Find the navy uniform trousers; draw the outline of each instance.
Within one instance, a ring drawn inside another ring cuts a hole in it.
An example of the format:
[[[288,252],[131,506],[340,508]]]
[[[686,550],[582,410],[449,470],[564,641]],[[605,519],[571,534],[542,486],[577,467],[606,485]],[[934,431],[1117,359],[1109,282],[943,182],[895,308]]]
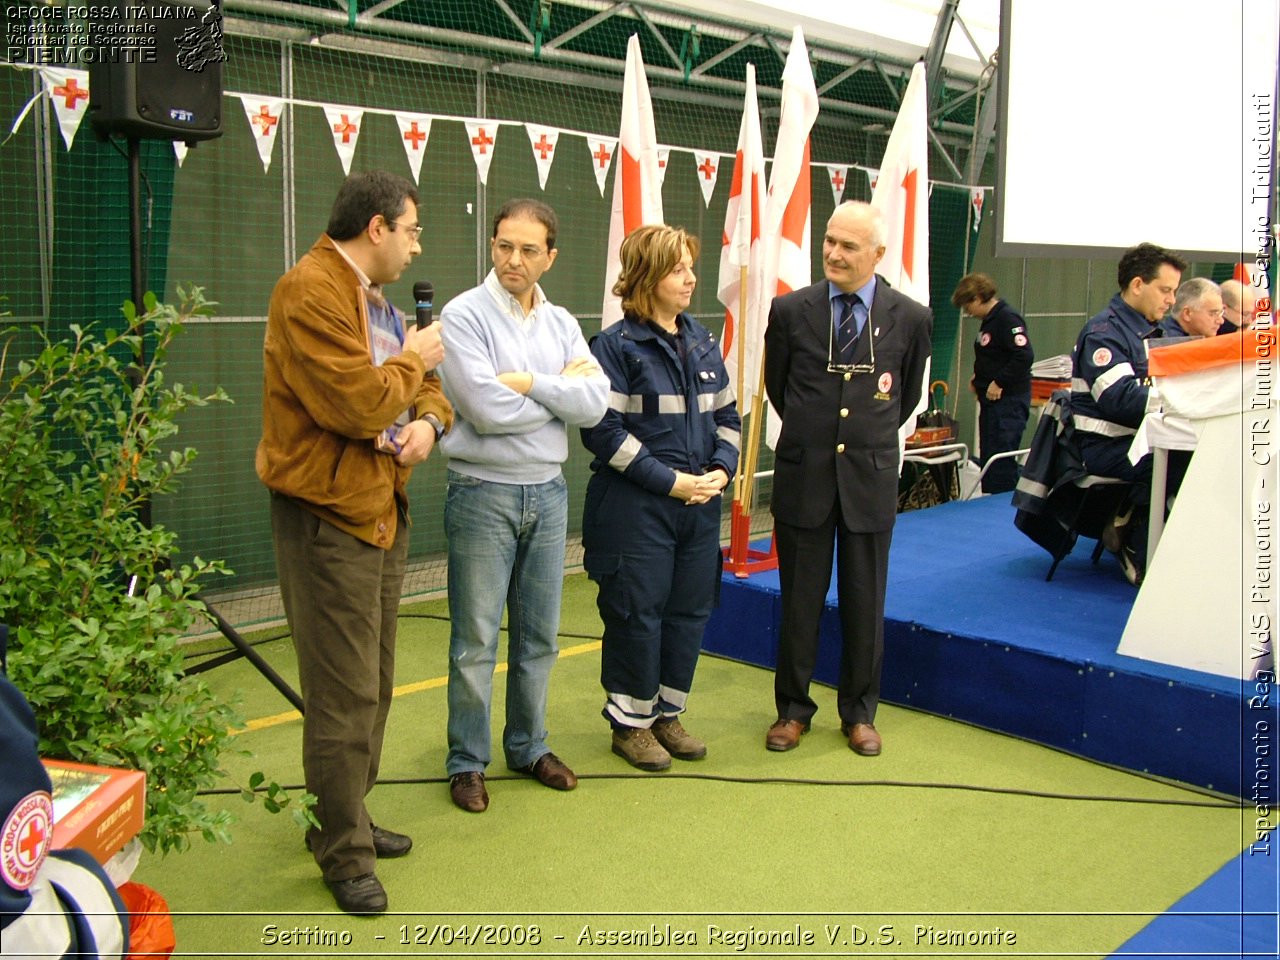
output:
[[[648,727],[660,716],[673,716],[683,711],[691,685],[706,624],[718,600],[722,562],[720,544],[720,499],[691,507],[673,497],[650,493],[608,468],[601,468],[590,480],[584,510],[583,540],[587,573],[599,586],[597,604],[604,627],[601,661],[601,679],[607,698],[604,714],[614,727]]]

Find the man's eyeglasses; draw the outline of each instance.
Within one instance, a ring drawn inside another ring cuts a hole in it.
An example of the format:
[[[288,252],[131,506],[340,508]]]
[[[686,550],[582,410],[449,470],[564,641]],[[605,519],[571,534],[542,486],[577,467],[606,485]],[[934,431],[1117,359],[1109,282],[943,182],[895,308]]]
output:
[[[529,244],[518,247],[505,240],[494,241],[494,249],[501,258],[509,259],[518,248],[522,259],[534,260],[544,255],[546,251],[541,247]]]
[[[870,363],[845,364],[836,360],[835,335],[836,324],[834,300],[832,300],[832,322],[829,328],[829,342],[827,372],[846,375],[867,374],[874,373],[876,366],[874,347],[874,334],[869,316],[864,325],[864,330],[867,334],[869,343]]]
[[[422,226],[398,222],[399,221],[387,221],[389,229],[393,231],[397,226],[405,229],[410,235],[412,239],[417,240],[421,235],[424,229]]]

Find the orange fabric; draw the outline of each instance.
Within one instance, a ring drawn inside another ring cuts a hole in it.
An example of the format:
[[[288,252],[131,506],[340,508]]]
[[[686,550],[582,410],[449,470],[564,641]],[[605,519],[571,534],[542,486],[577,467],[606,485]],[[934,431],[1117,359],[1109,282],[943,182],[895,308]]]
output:
[[[1149,374],[1154,377],[1174,376],[1208,369],[1254,362],[1275,357],[1277,341],[1275,331],[1250,329],[1164,347],[1154,344],[1149,357]]]
[[[130,914],[129,952],[125,960],[141,960],[145,957],[169,957],[176,948],[176,937],[171,914],[167,902],[156,890],[136,882],[128,882],[118,887],[118,892]]]

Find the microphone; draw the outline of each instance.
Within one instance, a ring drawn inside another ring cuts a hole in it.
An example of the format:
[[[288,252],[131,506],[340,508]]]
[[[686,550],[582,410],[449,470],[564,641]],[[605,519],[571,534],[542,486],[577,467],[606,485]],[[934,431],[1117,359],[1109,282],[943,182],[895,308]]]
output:
[[[425,280],[414,283],[413,294],[416,304],[416,320],[419,328],[424,328],[432,322],[434,288],[432,282]]]

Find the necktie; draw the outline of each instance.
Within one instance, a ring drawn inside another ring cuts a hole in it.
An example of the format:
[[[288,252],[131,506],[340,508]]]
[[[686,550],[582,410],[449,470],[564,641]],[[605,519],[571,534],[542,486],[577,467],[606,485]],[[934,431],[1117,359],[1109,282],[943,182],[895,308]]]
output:
[[[840,303],[840,313],[837,326],[837,333],[836,337],[842,363],[851,364],[858,334],[854,306],[861,301],[856,293],[843,294],[836,298]]]

